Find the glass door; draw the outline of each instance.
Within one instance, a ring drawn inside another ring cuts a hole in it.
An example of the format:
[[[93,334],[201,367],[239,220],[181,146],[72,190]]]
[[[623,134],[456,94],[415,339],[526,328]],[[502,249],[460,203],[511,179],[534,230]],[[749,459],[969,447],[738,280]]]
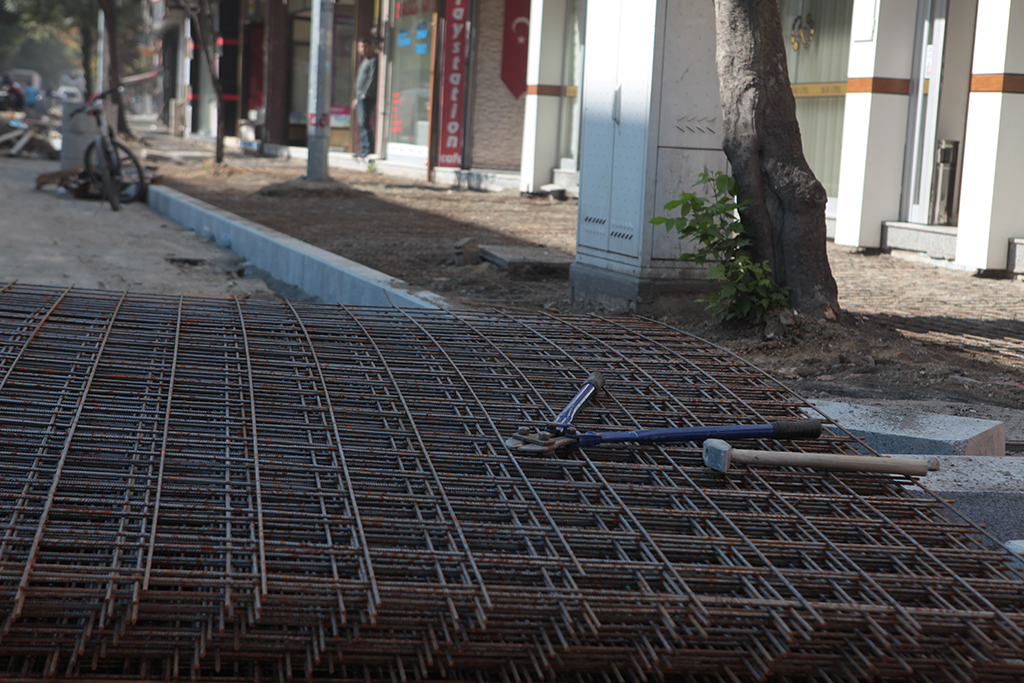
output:
[[[436,27],[436,8],[433,0],[401,0],[395,3],[394,23],[392,28],[389,129],[387,148],[387,159],[406,163],[427,164],[431,115],[431,89],[434,58],[434,39]]]
[[[901,206],[901,220],[924,224],[929,223],[932,194],[932,180],[935,164],[936,140],[946,25],[947,0],[919,0],[914,73],[911,84],[907,151],[904,163],[903,192]]]

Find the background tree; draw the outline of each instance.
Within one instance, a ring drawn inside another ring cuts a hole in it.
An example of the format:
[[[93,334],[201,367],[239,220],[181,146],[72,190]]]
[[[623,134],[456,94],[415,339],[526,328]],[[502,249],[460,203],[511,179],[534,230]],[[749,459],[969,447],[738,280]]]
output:
[[[190,18],[194,35],[199,36],[203,54],[215,92],[217,108],[217,122],[215,156],[216,163],[222,163],[224,157],[225,115],[223,86],[219,78],[215,56],[214,46],[217,36],[214,29],[214,17],[209,0],[199,0],[198,8],[192,5],[192,0],[181,0],[181,4]]]
[[[86,98],[94,91],[93,72],[93,60],[96,49],[96,33],[95,28],[98,6],[94,0],[8,0],[8,5],[19,13],[22,21],[22,35],[26,36],[25,27],[32,24],[76,33],[81,59],[81,66],[85,80]]]
[[[79,39],[77,31],[67,26],[43,26],[33,24],[23,26],[23,32],[27,34],[15,58],[10,65],[10,69],[25,68],[35,70],[40,74],[46,86],[59,84],[63,75],[77,69],[79,64]]]
[[[7,6],[16,13],[21,22],[21,40],[26,36],[25,26],[35,26],[54,30],[77,32],[77,41],[80,47],[82,69],[85,80],[86,98],[94,92],[93,63],[96,50],[96,23],[98,10],[104,10],[104,28],[107,38],[106,53],[108,57],[106,79],[107,87],[114,88],[120,86],[124,71],[123,62],[133,63],[141,45],[142,17],[140,0],[5,0]],[[118,128],[123,134],[130,135],[125,113],[126,109],[120,93],[115,92],[111,99],[118,105]],[[0,15],[0,25],[3,19]]]
[[[21,24],[21,14],[14,8],[9,8],[0,0],[0,76],[11,68],[12,61],[19,51],[24,34]]]
[[[737,183],[739,202],[750,201],[739,215],[753,236],[754,261],[767,260],[779,285],[790,287],[792,307],[811,317],[835,319],[839,312],[837,288],[827,260],[825,215],[826,191],[813,174],[804,156],[788,72],[778,0],[716,0],[717,65],[724,122],[724,149]]]

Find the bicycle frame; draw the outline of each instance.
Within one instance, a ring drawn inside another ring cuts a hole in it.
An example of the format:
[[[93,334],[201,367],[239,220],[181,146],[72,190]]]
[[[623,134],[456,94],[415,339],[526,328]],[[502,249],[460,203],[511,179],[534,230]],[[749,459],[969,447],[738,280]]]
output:
[[[78,109],[70,115],[73,116],[84,111],[96,121],[98,131],[95,141],[101,175],[103,179],[104,191],[112,206],[117,211],[120,207],[120,200],[118,194],[121,182],[121,161],[115,147],[113,132],[108,125],[103,104],[103,100],[116,90],[111,89],[95,95],[88,104]],[[116,91],[123,91],[119,87]]]
[[[115,182],[115,187],[119,184],[121,175],[120,160],[114,147],[114,135],[107,122],[105,114],[105,107],[101,104],[101,100],[114,91],[109,90],[96,96],[90,106],[86,109],[87,113],[96,120],[98,131],[96,138],[97,150],[102,153],[109,167],[111,175]]]

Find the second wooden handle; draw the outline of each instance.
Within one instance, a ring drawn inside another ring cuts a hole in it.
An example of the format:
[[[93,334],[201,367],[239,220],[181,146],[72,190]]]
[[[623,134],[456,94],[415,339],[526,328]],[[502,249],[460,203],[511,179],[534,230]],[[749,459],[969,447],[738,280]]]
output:
[[[917,476],[926,476],[929,470],[928,461],[915,459],[811,453],[781,452],[738,449],[733,448],[731,455],[731,464],[767,465],[811,468],[829,470],[889,473]]]

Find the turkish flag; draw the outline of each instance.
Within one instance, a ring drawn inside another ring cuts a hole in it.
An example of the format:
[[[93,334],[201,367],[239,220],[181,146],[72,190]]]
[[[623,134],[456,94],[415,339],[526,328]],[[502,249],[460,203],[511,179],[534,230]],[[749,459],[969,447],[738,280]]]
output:
[[[527,68],[530,12],[530,0],[505,0],[505,13],[501,77],[508,89],[518,99],[526,92],[526,72]]]

